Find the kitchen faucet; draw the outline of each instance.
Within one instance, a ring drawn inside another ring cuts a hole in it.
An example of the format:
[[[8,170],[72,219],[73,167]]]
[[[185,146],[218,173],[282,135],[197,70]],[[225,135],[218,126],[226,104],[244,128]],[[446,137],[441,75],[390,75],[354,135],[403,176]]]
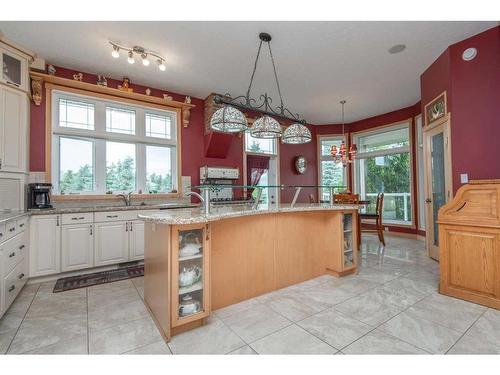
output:
[[[206,190],[206,194],[204,190],[204,193],[205,197],[202,196],[198,193],[191,191],[186,193],[185,195],[188,196],[195,196],[203,203],[204,207],[205,214],[209,214],[210,212],[210,200],[208,194],[208,190]]]
[[[120,193],[122,194],[118,194],[115,196],[123,198],[124,201],[126,206],[131,206],[131,200],[133,192],[129,192],[128,194]]]

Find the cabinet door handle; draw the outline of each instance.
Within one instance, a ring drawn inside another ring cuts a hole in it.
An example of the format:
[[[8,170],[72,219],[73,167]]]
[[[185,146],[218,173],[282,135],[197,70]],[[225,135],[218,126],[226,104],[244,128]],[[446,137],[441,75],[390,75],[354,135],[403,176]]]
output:
[[[126,222],[126,232],[128,232],[128,222]]]
[[[11,252],[13,253],[9,254],[9,258],[11,258],[15,256],[17,254],[15,252]]]
[[[25,248],[25,247],[24,243],[23,245],[19,246],[19,250],[21,250]]]
[[[117,215],[106,215],[107,218],[116,218],[119,216]]]
[[[71,220],[82,220],[85,218],[83,217],[72,217]]]
[[[21,228],[25,226],[24,225],[26,224],[23,223],[19,224],[20,229]]]
[[[23,274],[22,272],[18,277],[18,279],[23,279],[25,276],[24,272]]]
[[[9,228],[9,232],[14,232],[15,231],[15,227],[11,227],[13,228]]]
[[[59,216],[57,216],[56,219],[56,226],[59,226],[60,225],[59,220]]]
[[[133,224],[134,223],[130,222],[130,232],[132,232],[133,228]]]
[[[93,235],[93,227],[94,226],[90,225],[90,235]]]
[[[15,285],[12,285],[8,290],[8,292],[11,292],[15,290]]]

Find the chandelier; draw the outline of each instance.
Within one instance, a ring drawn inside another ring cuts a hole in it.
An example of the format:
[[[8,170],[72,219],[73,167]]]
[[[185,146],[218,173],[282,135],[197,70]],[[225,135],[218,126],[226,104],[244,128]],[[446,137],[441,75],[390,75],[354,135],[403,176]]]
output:
[[[294,144],[301,144],[306,143],[312,140],[311,131],[304,125],[306,121],[300,118],[299,114],[293,114],[289,109],[284,106],[275,64],[270,43],[272,37],[267,33],[259,33],[260,42],[246,95],[241,95],[233,98],[228,94],[223,96],[219,95],[215,95],[213,99],[214,103],[225,106],[216,111],[211,117],[210,128],[216,131],[228,133],[236,133],[244,131],[248,129],[248,123],[242,111],[251,111],[261,113],[263,116],[255,120],[250,130],[250,134],[256,138],[272,139],[281,138],[283,143]],[[272,99],[266,92],[260,96],[258,101],[250,96],[252,86],[263,42],[267,44],[272,63],[275,81],[280,101],[279,106],[273,108],[272,103]],[[284,130],[280,124],[274,117],[291,121],[294,123]]]
[[[150,61],[147,56],[151,56],[157,60],[159,71],[165,71],[166,67],[164,63],[166,60],[166,58],[158,54],[158,53],[147,50],[142,47],[138,46],[129,47],[110,41],[109,42],[113,48],[111,54],[113,58],[117,59],[120,55],[119,51],[122,50],[127,52],[127,61],[131,64],[135,64],[135,55],[140,56],[143,66],[150,66]]]
[[[340,103],[342,107],[342,140],[339,149],[335,144],[332,146],[330,151],[333,158],[334,162],[338,163],[342,163],[345,168],[348,163],[353,163],[357,152],[357,147],[355,143],[351,144],[348,152],[345,142],[345,134],[344,129],[345,125],[344,120],[344,108],[346,101],[342,100]]]

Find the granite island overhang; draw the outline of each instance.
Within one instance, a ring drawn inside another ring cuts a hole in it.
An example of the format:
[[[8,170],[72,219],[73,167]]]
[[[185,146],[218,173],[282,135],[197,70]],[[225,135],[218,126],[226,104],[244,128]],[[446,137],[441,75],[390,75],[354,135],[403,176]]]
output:
[[[253,209],[246,206],[225,206],[212,208],[208,215],[199,209],[189,209],[139,215],[140,219],[145,221],[145,264],[144,295],[145,301],[164,337],[169,340],[172,335],[202,325],[211,311],[326,274],[341,276],[357,272],[357,233],[358,205],[298,204],[293,207],[287,203],[273,207]]]

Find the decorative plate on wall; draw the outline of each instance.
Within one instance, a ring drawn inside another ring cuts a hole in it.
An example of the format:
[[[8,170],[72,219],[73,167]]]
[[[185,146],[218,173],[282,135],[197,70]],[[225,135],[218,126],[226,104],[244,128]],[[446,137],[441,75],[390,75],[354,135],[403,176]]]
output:
[[[300,174],[304,174],[307,168],[307,161],[305,157],[301,155],[295,158],[295,168],[296,172]]]

